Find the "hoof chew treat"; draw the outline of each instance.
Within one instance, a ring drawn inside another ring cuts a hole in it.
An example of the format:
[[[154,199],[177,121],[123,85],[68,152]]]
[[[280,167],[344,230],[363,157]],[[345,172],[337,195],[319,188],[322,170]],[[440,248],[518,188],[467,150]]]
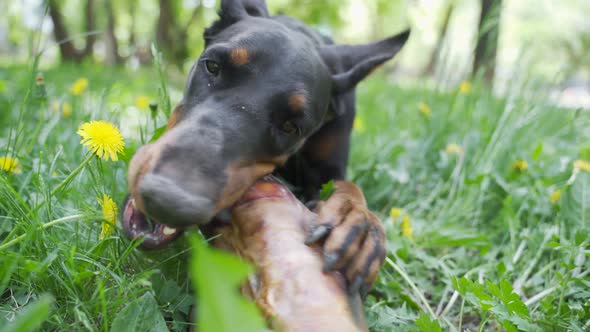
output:
[[[256,267],[257,274],[250,277],[248,283],[243,287],[244,293],[251,297],[277,330],[282,331],[328,332],[333,331],[367,331],[361,300],[358,293],[349,295],[344,278],[337,272],[323,272],[322,254],[318,246],[309,246],[304,243],[307,234],[314,221],[315,215],[304,206],[289,190],[273,177],[268,176],[254,184],[234,207],[231,225],[225,227],[220,230],[221,236],[214,240],[214,245],[230,250],[252,264]]]

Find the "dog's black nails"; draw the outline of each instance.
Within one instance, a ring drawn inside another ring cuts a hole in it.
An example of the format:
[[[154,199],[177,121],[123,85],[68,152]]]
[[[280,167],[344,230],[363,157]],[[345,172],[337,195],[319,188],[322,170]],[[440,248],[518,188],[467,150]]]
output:
[[[365,300],[367,296],[370,289],[368,285],[364,284],[360,287],[359,292],[362,300]]]
[[[313,229],[312,231],[305,241],[305,245],[306,243],[308,245],[316,242],[327,235],[330,231],[331,230],[331,226],[327,225],[320,225]]]
[[[359,289],[361,286],[363,282],[363,278],[359,275],[357,276],[356,276],[351,284],[350,283],[349,292],[350,294],[354,294],[359,291]]]
[[[335,253],[327,253],[329,254],[324,254],[324,264],[323,271],[326,272],[331,271],[339,260],[340,256]]]

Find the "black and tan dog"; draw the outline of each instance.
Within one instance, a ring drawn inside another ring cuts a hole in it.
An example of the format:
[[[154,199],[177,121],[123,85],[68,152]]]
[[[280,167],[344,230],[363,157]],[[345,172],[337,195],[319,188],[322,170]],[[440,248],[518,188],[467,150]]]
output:
[[[309,234],[308,243],[323,241],[326,270],[340,269],[347,278],[350,292],[367,291],[376,278],[385,256],[385,231],[378,218],[368,210],[362,193],[356,185],[345,181],[350,136],[355,115],[355,86],[379,65],[392,58],[402,47],[409,36],[408,32],[378,42],[355,46],[333,44],[297,20],[286,16],[269,16],[264,0],[222,0],[220,19],[204,32],[206,48],[189,73],[183,98],[168,121],[168,131],[155,142],[139,149],[131,162],[129,173],[130,199],[127,203],[123,222],[125,231],[132,237],[144,236],[144,247],[159,247],[174,239],[187,227],[197,225],[208,229],[222,218],[215,218],[232,206],[257,179],[272,173],[281,177],[298,189],[304,202],[316,200],[322,184],[335,179],[337,190],[326,200],[314,207],[319,217],[318,226]],[[148,215],[157,224],[149,226],[144,215]]]

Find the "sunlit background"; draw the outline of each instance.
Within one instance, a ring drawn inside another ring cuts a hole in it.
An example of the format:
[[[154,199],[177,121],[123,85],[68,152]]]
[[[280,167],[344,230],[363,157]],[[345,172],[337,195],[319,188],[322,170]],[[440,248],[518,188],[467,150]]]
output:
[[[287,13],[300,18],[340,42],[362,42],[384,37],[410,27],[412,28],[412,38],[395,66],[395,73],[409,80],[424,79],[439,86],[451,86],[472,74],[474,53],[478,34],[498,22],[499,32],[494,81],[497,92],[505,92],[511,79],[534,80],[555,86],[556,100],[570,106],[588,106],[590,102],[589,92],[590,68],[590,2],[581,0],[506,0],[498,2],[501,6],[496,16],[494,12],[482,30],[478,30],[481,13],[481,1],[469,0],[377,0],[373,1],[353,0],[268,0],[270,13]],[[184,73],[202,49],[201,36],[203,29],[215,19],[216,0],[149,1],[93,1],[93,8],[85,15],[86,1],[65,0],[53,1],[61,13],[67,34],[77,49],[84,49],[88,34],[95,37],[90,57],[101,62],[122,64],[132,68],[151,63],[149,48],[152,42],[158,42],[159,35],[168,36],[167,41],[160,41],[161,46],[170,62],[177,64]],[[59,49],[55,44],[53,19],[45,10],[42,0],[2,1],[0,10],[8,15],[0,16],[0,51],[2,63],[24,62],[34,50],[34,38],[41,38],[42,66],[55,65],[59,60]]]

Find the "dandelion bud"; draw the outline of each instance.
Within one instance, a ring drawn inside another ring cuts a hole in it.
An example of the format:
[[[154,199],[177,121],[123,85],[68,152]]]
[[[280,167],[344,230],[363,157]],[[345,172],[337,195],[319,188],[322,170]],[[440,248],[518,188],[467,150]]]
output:
[[[46,90],[45,87],[45,83],[43,75],[40,71],[36,77],[35,82],[34,97],[41,100],[45,100],[47,96]]]
[[[158,105],[156,101],[151,101],[149,104],[149,108],[151,112],[151,116],[154,118],[156,117],[157,113]]]

